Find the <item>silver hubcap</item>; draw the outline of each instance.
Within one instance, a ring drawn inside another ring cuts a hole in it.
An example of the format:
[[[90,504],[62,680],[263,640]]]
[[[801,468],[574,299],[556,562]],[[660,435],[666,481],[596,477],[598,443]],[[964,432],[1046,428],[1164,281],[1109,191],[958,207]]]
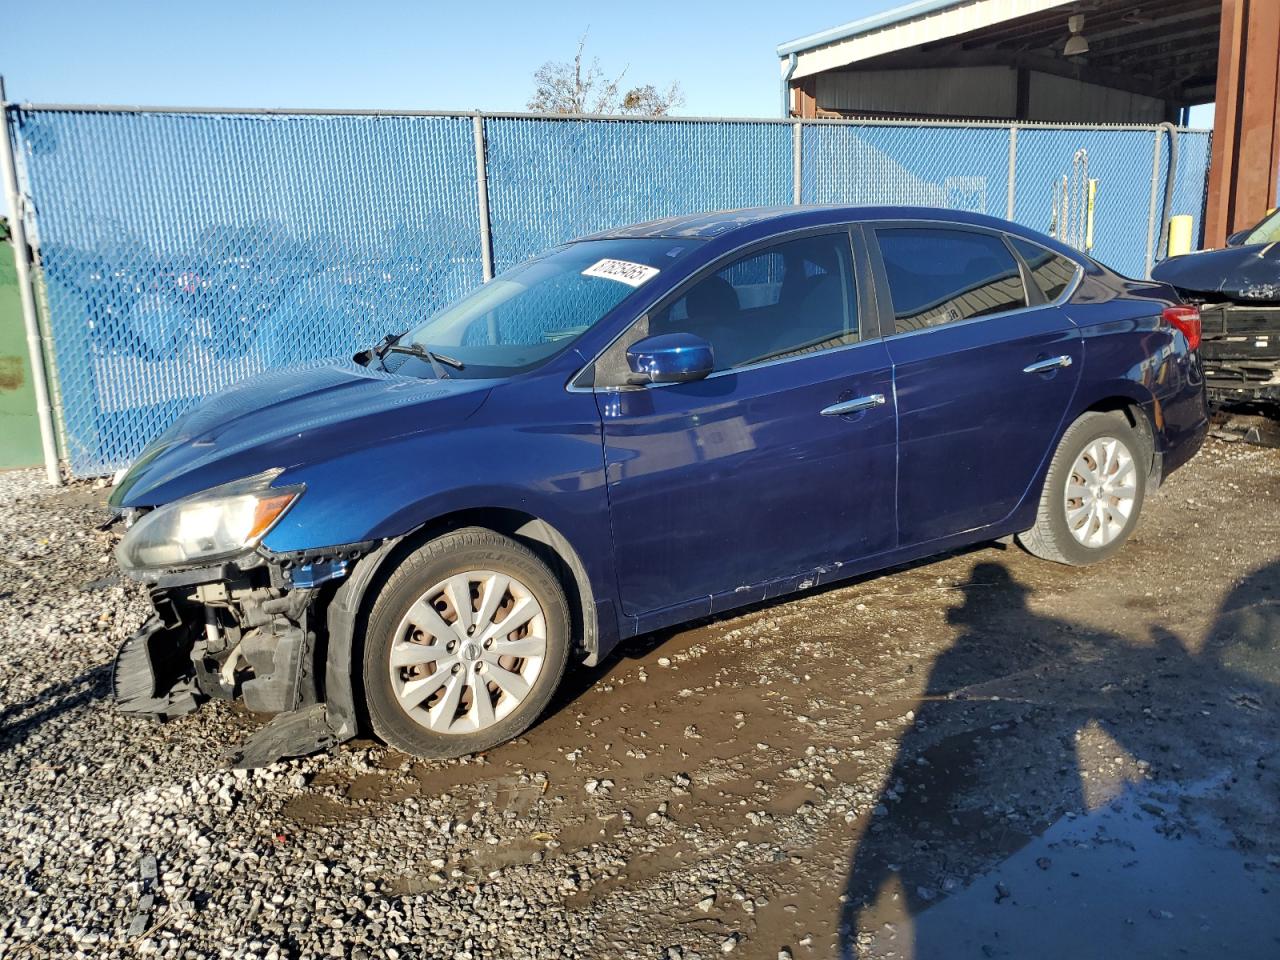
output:
[[[532,592],[519,580],[493,571],[478,570],[456,575],[434,585],[415,602],[401,621],[390,651],[389,667],[393,690],[402,708],[415,722],[436,733],[463,734],[485,729],[513,712],[527,696],[545,661],[547,639],[545,614]]]
[[[1125,527],[1132,513],[1136,499],[1136,472],[1132,454],[1122,442],[1112,437],[1101,437],[1090,442],[1080,454],[1074,464],[1065,491],[1065,505],[1068,528],[1079,543],[1090,548],[1104,547],[1114,541]]]

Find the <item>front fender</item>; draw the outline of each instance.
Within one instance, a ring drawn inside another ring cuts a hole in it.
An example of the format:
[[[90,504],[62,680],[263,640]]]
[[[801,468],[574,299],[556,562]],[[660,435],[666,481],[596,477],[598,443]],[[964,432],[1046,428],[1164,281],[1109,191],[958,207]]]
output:
[[[585,425],[577,432],[538,433],[516,426],[452,430],[446,434],[405,438],[370,450],[284,473],[279,483],[304,482],[307,491],[264,540],[264,547],[281,555],[333,546],[399,538],[448,515],[483,509],[509,510],[543,520],[561,533],[582,559],[597,598],[614,594],[611,537],[598,422]]]
[[[327,723],[341,742],[355,736],[359,728],[355,698],[353,653],[356,627],[365,595],[387,559],[400,542],[389,541],[359,561],[352,573],[335,592],[328,605],[326,613],[327,641],[323,665],[317,663],[317,674],[322,666],[325,680],[324,700]]]
[[[269,551],[286,554],[344,544],[382,542],[377,550],[360,560],[335,596],[330,609],[330,644],[325,667],[330,690],[325,699],[342,700],[334,694],[345,689],[348,702],[352,666],[350,645],[364,597],[380,568],[404,538],[450,517],[485,510],[500,510],[542,522],[521,533],[550,544],[562,556],[568,549],[578,563],[570,563],[584,605],[583,620],[590,624],[598,617],[598,645],[593,651],[589,629],[588,651],[598,656],[616,635],[617,592],[599,416],[592,394],[513,389],[495,391],[477,414],[463,424],[436,433],[395,438],[376,447],[347,453],[282,474],[280,483],[303,482],[307,491],[263,541]]]

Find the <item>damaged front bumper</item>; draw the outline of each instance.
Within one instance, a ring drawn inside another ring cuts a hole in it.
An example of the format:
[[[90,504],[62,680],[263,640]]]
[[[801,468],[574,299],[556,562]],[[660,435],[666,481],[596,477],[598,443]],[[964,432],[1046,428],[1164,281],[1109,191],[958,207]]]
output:
[[[121,646],[112,668],[112,685],[118,711],[164,720],[190,713],[209,699],[240,699],[251,712],[275,715],[273,719],[227,757],[236,767],[260,767],[282,758],[310,754],[354,737],[357,729],[350,677],[350,653],[356,613],[368,576],[349,576],[361,559],[377,551],[378,543],[364,543],[292,555],[276,555],[262,549],[241,561],[182,571],[133,573],[149,582],[155,614]]]
[[[1232,403],[1280,404],[1280,307],[1256,304],[1220,303],[1201,306],[1202,336],[1201,350],[1207,393],[1211,401],[1219,404]]]

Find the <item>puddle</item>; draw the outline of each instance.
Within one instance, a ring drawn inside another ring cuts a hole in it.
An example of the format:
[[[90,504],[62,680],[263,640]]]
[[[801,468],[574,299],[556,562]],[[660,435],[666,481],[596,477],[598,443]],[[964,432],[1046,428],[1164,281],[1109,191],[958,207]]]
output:
[[[1084,958],[1142,958],[1195,957],[1276,958],[1280,951],[1280,860],[1261,850],[1241,852],[1231,834],[1205,811],[1232,789],[1226,776],[1186,789],[1137,786],[1093,813],[1060,819],[999,866],[913,918],[901,915],[895,923],[880,915],[866,956],[927,958],[996,957],[1077,960]]]
[[[283,816],[296,827],[311,828],[327,826],[356,819],[349,806],[340,800],[321,794],[306,794],[289,798],[284,804],[282,810]]]

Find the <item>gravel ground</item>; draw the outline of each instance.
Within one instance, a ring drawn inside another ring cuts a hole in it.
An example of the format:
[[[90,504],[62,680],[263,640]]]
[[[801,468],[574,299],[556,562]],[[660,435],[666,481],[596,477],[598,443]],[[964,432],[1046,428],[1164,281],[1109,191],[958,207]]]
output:
[[[51,492],[34,471],[0,476],[0,957],[639,957],[885,957],[1280,956],[1280,730],[1280,451],[1214,441],[1148,505],[1136,537],[1114,561],[1082,571],[1052,566],[997,544],[636,642],[605,666],[571,676],[550,715],[522,739],[467,762],[419,762],[367,741],[252,773],[229,771],[221,757],[261,722],[234,705],[214,704],[164,726],[115,714],[108,703],[108,660],[148,611],[143,591],[115,577],[110,535],[93,531],[105,491],[83,484]]]

